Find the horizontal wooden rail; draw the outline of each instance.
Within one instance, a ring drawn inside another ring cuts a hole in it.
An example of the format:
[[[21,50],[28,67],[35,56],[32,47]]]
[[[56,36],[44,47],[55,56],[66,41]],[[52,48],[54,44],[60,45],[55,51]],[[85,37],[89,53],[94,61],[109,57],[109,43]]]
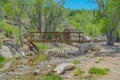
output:
[[[30,32],[30,38],[32,42],[64,42],[68,43],[73,42],[83,42],[84,38],[83,40],[83,33],[81,32]]]

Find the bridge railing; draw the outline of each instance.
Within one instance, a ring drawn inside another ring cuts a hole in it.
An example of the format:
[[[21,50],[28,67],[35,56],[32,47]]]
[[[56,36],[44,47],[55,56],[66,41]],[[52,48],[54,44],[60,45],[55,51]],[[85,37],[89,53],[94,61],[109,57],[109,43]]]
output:
[[[32,42],[67,42],[65,43],[74,42],[83,42],[84,41],[83,37],[83,33],[81,32],[30,32],[30,38]]]

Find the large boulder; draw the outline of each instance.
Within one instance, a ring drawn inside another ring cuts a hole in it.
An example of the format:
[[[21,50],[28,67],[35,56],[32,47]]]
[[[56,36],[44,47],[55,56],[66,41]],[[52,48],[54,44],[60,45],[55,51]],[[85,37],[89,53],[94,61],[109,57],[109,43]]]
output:
[[[11,50],[6,46],[2,46],[2,48],[0,52],[0,55],[7,58],[12,58],[13,56]]]
[[[55,70],[54,71],[58,74],[62,74],[66,71],[73,70],[75,67],[75,65],[71,63],[63,63],[59,65],[55,68]]]
[[[82,55],[86,53],[90,50],[91,50],[91,48],[95,45],[93,44],[80,44],[79,47],[79,54]]]
[[[9,46],[14,47],[16,44],[16,40],[14,39],[9,39],[7,38],[3,40],[3,44]]]

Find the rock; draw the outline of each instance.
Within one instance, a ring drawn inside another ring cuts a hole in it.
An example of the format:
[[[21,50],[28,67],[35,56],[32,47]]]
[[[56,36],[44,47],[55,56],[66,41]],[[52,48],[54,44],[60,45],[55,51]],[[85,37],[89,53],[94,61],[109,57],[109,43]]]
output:
[[[35,75],[39,75],[40,74],[40,70],[38,70],[40,69],[36,70],[32,73]]]
[[[16,69],[11,69],[12,72],[16,71],[14,70]]]
[[[90,36],[85,36],[86,40],[88,41],[92,41],[92,37]]]
[[[10,39],[6,38],[8,39],[3,40],[3,45],[8,46],[13,54],[16,55],[16,52],[20,52],[19,49],[20,46],[17,44],[15,39]]]
[[[10,75],[9,72],[6,72],[6,75]]]
[[[16,40],[14,39],[9,39],[7,38],[3,40],[3,44],[9,46],[14,47],[16,44]]]
[[[96,38],[95,37],[94,41],[106,41],[108,39],[104,36],[100,36]]]
[[[73,70],[75,67],[75,65],[71,63],[63,63],[59,65],[55,68],[55,70],[54,71],[58,74],[62,74],[66,71]]]
[[[13,56],[11,50],[6,46],[2,46],[2,48],[0,54],[2,56],[8,58],[12,58]]]
[[[80,44],[79,49],[79,51],[80,55],[86,53],[90,50],[91,50],[91,48],[95,45],[91,44]]]
[[[61,49],[59,48],[55,48],[46,50],[46,52],[45,53],[49,56],[55,57],[59,57],[70,58],[70,57],[78,55],[78,53],[79,49],[75,47],[65,47]]]

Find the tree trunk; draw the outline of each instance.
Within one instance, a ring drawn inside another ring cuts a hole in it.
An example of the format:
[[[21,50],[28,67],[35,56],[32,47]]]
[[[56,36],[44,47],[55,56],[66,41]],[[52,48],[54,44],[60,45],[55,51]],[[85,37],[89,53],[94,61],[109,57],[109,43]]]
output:
[[[19,35],[20,45],[23,46],[22,41],[21,31],[21,27],[20,20],[18,20],[18,24],[19,30]]]
[[[116,32],[116,37],[115,41],[118,42],[120,41],[120,36],[118,32]]]
[[[41,5],[37,4],[36,5],[36,13],[37,17],[36,15],[37,23],[37,28],[41,33],[42,29],[42,19],[41,15],[42,15],[41,9]]]
[[[115,31],[107,31],[106,35],[107,37],[107,41],[108,39],[107,44],[107,45],[112,46],[114,45],[115,39]]]

